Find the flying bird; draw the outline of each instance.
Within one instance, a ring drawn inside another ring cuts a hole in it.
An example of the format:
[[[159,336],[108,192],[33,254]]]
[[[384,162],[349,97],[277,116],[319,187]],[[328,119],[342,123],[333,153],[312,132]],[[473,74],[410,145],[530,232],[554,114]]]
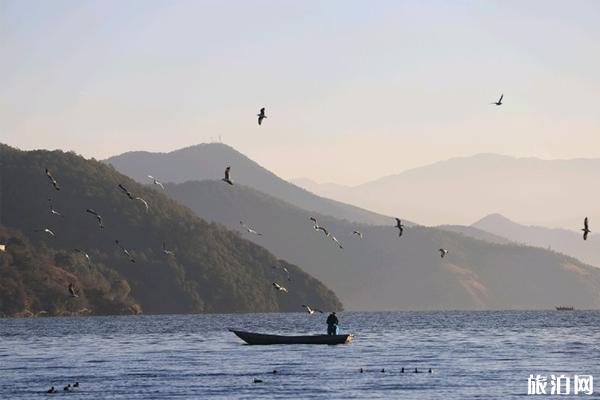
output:
[[[302,305],[302,306],[307,312],[307,313],[311,315],[315,313],[316,312],[322,313],[324,312],[318,309],[313,309],[308,305]]]
[[[260,109],[260,113],[256,115],[258,116],[258,121],[259,127],[262,123],[263,119],[267,118],[267,116],[265,114],[265,109],[264,107]]]
[[[148,175],[148,179],[149,177],[153,182],[154,185],[156,185],[160,186],[163,190],[165,190],[164,185],[154,177],[150,175]]]
[[[343,249],[343,246],[341,244],[334,235],[332,235],[330,236],[333,241],[337,244],[340,249]]]
[[[448,250],[443,248],[440,248],[438,251],[440,252],[441,258],[443,258],[448,254]]]
[[[354,230],[353,233],[353,235],[357,235],[361,240],[363,238],[363,234],[360,232],[356,230]]]
[[[115,244],[121,249],[122,253],[128,257],[130,261],[130,262],[135,263],[135,260],[131,254],[125,247],[120,244],[119,240],[115,240]]]
[[[262,234],[258,232],[250,226],[246,225],[243,221],[240,221],[240,224],[248,233],[257,235],[258,236],[262,236]]]
[[[77,293],[77,289],[75,287],[73,283],[69,283],[68,288],[69,294],[70,292],[71,297],[75,298],[79,297]]]
[[[275,289],[279,291],[287,293],[288,292],[287,288],[284,287],[274,282],[272,284],[274,288]]]
[[[404,228],[404,226],[399,218],[395,218],[396,222],[395,229],[396,227],[399,231],[399,237],[402,236]]]
[[[147,201],[140,197],[135,197],[134,200],[137,200],[143,203],[146,209],[146,212],[148,212],[149,208],[149,206],[147,202]]]
[[[47,228],[43,228],[45,229],[37,229],[33,231],[36,232],[44,232],[53,237],[55,237],[55,235],[53,231]]]
[[[490,103],[491,104],[493,104],[497,106],[501,106],[503,104],[502,102],[503,98],[503,94],[502,94],[499,99],[498,101]]]
[[[127,195],[129,199],[133,200],[134,198],[133,194],[124,186],[122,184],[118,184],[118,187]]]
[[[60,188],[57,182],[52,175],[48,169],[46,167],[45,172],[49,180],[55,189],[59,192]]]
[[[100,228],[103,229],[104,227],[102,220],[102,218],[97,212],[92,209],[86,209],[86,212],[95,216],[98,222]]]
[[[319,230],[324,232],[325,236],[329,236],[329,233],[327,229],[326,228],[319,225],[317,220],[315,217],[311,217],[309,218],[313,223],[313,227],[316,231],[320,231]]]
[[[162,250],[164,254],[172,256],[173,256],[176,254],[172,251],[167,249],[166,246],[165,242],[163,242],[162,246]]]
[[[225,170],[225,176],[222,180],[227,183],[231,185],[233,185],[233,181],[231,179],[230,173],[231,167],[229,166],[227,166]]]
[[[583,239],[586,240],[587,240],[588,233],[591,233],[590,229],[589,231],[588,221],[588,217],[585,217],[584,222],[584,228],[580,230],[584,231],[583,232]]]
[[[64,216],[59,212],[54,209],[52,204],[52,200],[49,198],[48,197],[49,206],[49,210],[52,215],[56,215],[62,217]]]
[[[90,256],[84,251],[78,248],[74,248],[74,251],[83,255],[88,261],[89,262],[91,261]]]

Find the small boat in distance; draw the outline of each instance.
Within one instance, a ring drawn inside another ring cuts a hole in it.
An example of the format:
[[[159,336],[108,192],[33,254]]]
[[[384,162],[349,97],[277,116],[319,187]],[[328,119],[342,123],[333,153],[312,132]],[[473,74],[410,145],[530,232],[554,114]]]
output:
[[[555,306],[556,310],[561,311],[570,311],[574,310],[574,307],[572,306]]]
[[[332,345],[343,344],[351,342],[352,338],[352,334],[336,335],[320,335],[298,336],[288,336],[264,334],[254,333],[229,329],[233,333],[250,345],[265,345],[288,344],[319,344]]]

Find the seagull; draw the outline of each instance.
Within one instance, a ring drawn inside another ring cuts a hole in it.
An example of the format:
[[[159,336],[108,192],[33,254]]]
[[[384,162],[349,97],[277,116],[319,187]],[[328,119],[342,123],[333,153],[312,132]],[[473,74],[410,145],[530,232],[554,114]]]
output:
[[[263,120],[264,119],[268,117],[265,114],[265,109],[264,107],[260,109],[260,113],[258,115],[257,113],[258,119],[258,124],[261,125]]]
[[[502,102],[503,98],[503,94],[502,94],[497,102],[493,102],[489,104],[493,104],[497,106],[501,106],[503,104]]]
[[[150,175],[148,175],[148,179],[149,178],[153,180],[153,184],[160,186],[163,190],[165,190],[164,185],[154,177]]]
[[[43,228],[45,229],[38,229],[33,231],[36,232],[44,232],[48,234],[53,237],[55,237],[55,235],[53,231],[47,228]]]
[[[146,209],[146,212],[148,212],[149,208],[148,202],[143,199],[144,198],[139,197],[135,197],[134,200],[136,200],[141,201],[144,205]]]
[[[97,212],[92,209],[86,209],[86,212],[91,214],[95,216],[98,222],[100,228],[104,228],[103,221],[102,223],[102,218]]]
[[[332,235],[330,236],[333,241],[338,245],[340,249],[343,249],[343,247],[334,235]]]
[[[73,284],[74,283],[69,283],[68,288],[69,294],[70,292],[71,297],[75,298],[79,297],[77,293],[77,290]]]
[[[78,248],[74,248],[74,251],[78,253],[80,253],[89,261],[87,262],[91,262],[90,256],[84,251]]]
[[[441,258],[443,258],[448,254],[448,250],[443,248],[440,248],[438,251],[440,252]]]
[[[162,247],[163,250],[162,250],[164,254],[172,256],[173,256],[176,254],[172,251],[167,249],[166,246],[165,242],[163,242]]]
[[[128,256],[130,262],[135,263],[135,260],[128,250],[120,244],[119,240],[115,240],[115,244],[119,247],[124,255]]]
[[[360,232],[356,230],[354,230],[353,233],[353,235],[357,235],[361,240],[363,238],[363,234]]]
[[[51,174],[49,170],[46,167],[45,172],[49,180],[55,189],[59,192],[60,188],[57,182]]]
[[[583,234],[583,239],[586,240],[587,240],[588,233],[591,233],[588,226],[588,217],[585,217],[584,222],[584,227],[585,228],[581,229],[584,233]]]
[[[49,209],[51,214],[56,215],[62,217],[64,216],[59,212],[54,209],[53,210],[52,201],[49,197],[48,199],[49,205]]]
[[[128,189],[121,184],[118,184],[118,186],[128,197],[128,198],[133,200],[134,198],[134,197],[128,190]]]
[[[240,221],[240,225],[249,233],[254,234],[258,236],[262,236],[262,234],[258,232],[254,229],[251,227],[247,225],[242,221]]]
[[[227,183],[231,185],[233,185],[233,181],[231,180],[230,173],[231,167],[229,166],[227,166],[225,170],[225,176],[222,180]]]
[[[274,282],[272,284],[275,289],[279,291],[287,293],[288,292],[287,288],[284,287]]]
[[[399,218],[395,218],[396,222],[395,229],[396,227],[399,231],[399,237],[402,236],[404,228],[404,226]]]
[[[322,313],[324,312],[318,309],[313,309],[308,305],[302,305],[302,306],[307,312],[307,313],[311,315],[315,313],[316,312]]]
[[[321,226],[314,226],[315,231],[316,230],[320,230],[323,231],[326,237],[330,236],[330,234],[326,228]]]

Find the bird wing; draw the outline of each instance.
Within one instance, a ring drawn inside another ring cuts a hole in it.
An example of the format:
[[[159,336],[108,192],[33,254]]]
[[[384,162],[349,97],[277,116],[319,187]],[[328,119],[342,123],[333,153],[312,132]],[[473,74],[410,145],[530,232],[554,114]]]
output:
[[[135,200],[137,200],[141,201],[144,205],[146,209],[147,212],[149,210],[149,206],[147,202],[143,198],[139,197],[135,197]]]
[[[584,227],[587,231],[588,227],[588,217],[585,217],[584,222]]]
[[[401,220],[399,218],[395,218],[396,222],[396,227],[400,228],[401,226]]]
[[[96,212],[92,209],[86,209],[86,212],[96,216],[98,216],[97,212]]]
[[[230,180],[230,167],[227,167],[225,170],[225,178],[226,180]]]
[[[503,99],[503,94],[501,94],[501,96],[498,102],[500,103]]]

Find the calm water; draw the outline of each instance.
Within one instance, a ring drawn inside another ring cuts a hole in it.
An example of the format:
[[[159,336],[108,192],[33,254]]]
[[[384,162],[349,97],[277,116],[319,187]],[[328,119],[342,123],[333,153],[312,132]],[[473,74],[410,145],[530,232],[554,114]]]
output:
[[[325,329],[323,315],[291,314],[95,317],[19,319],[0,319],[0,399],[31,399],[48,397],[44,390],[53,385],[61,389],[54,397],[77,399],[155,399],[286,398],[365,399],[369,398],[416,399],[527,398],[527,377],[531,374],[592,374],[596,377],[594,398],[600,397],[600,311],[553,312],[451,312],[341,313],[342,330],[355,333],[355,343],[338,346],[246,346],[226,328],[236,327],[254,331],[292,333],[322,333]],[[75,393],[62,393],[63,385],[79,381],[82,385]],[[414,370],[433,368],[433,374],[399,373],[401,367]],[[263,384],[253,384],[255,378],[263,379]],[[557,398],[557,396],[538,396],[533,398]],[[367,372],[359,373],[361,367]]]

